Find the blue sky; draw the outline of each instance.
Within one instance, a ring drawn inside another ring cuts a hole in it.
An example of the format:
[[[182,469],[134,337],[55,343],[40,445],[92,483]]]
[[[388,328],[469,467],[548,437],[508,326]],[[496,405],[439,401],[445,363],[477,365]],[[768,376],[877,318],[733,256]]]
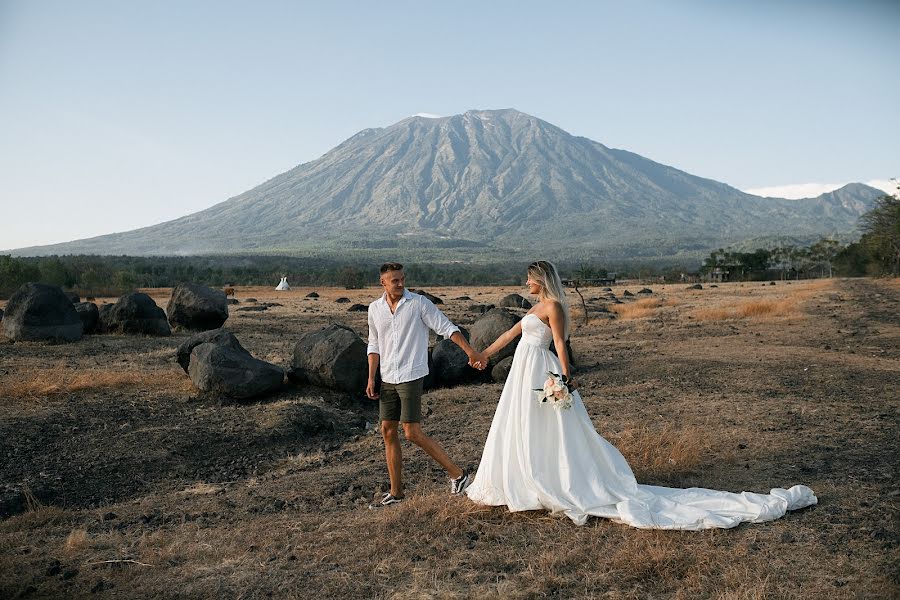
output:
[[[801,183],[812,187],[900,177],[900,33],[900,2],[638,0],[627,2],[360,2],[98,1],[0,0],[0,249],[59,242],[154,224],[207,208],[303,162],[313,160],[361,129],[389,125],[417,112],[450,116],[470,109],[517,108],[579,135],[749,191]]]

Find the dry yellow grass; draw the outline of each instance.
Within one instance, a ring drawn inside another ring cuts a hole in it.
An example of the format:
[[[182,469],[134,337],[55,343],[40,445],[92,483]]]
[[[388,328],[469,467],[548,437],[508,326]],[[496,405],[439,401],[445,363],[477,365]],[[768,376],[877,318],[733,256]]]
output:
[[[696,309],[690,312],[689,316],[697,320],[710,321],[747,318],[758,320],[763,320],[784,317],[795,317],[803,315],[802,304],[803,299],[798,295],[793,295],[786,298],[771,298],[729,303],[717,306]]]
[[[700,462],[703,455],[710,447],[706,439],[695,431],[668,425],[658,428],[646,426],[627,429],[614,436],[610,436],[610,441],[621,451],[635,471],[643,476],[658,477],[668,475],[675,471],[682,472],[696,467]]]
[[[102,370],[98,369],[78,370],[63,366],[48,368],[38,368],[5,376],[0,383],[0,397],[8,400],[47,397],[86,391],[110,390],[138,388],[177,393],[188,393],[193,389],[189,378],[180,373],[145,372],[133,370]]]
[[[659,308],[666,306],[670,306],[674,304],[670,301],[657,298],[646,298],[631,303],[612,305],[610,310],[616,314],[621,319],[636,319],[648,317],[656,313]]]
[[[86,529],[73,529],[66,539],[64,545],[64,551],[68,554],[74,554],[88,546],[89,538]]]

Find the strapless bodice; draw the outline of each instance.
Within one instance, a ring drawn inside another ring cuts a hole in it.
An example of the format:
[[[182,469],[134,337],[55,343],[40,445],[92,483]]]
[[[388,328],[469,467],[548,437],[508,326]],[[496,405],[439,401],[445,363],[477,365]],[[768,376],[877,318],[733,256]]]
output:
[[[544,349],[548,349],[552,339],[552,331],[550,327],[543,322],[540,318],[533,314],[529,314],[522,318],[522,337],[521,342]]]

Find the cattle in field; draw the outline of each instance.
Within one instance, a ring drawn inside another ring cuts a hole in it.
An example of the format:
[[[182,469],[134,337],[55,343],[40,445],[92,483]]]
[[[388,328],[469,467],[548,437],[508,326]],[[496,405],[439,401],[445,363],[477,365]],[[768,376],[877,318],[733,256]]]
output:
[[[227,298],[228,297],[234,297],[235,295],[235,288],[233,287],[224,287],[224,292]]]

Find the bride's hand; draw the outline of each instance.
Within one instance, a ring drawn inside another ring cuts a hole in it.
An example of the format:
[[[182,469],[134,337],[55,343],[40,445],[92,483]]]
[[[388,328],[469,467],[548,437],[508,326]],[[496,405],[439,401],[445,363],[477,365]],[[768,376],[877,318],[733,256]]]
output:
[[[577,385],[574,379],[574,378],[569,377],[565,377],[564,382],[568,388],[570,392],[573,392],[577,390]]]

